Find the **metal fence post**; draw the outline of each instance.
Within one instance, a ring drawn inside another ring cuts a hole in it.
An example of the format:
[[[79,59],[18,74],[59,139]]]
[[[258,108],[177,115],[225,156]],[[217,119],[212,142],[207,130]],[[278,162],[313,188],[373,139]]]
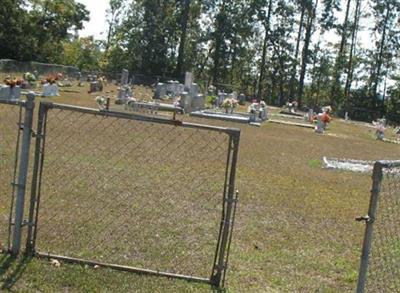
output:
[[[18,255],[20,251],[21,239],[24,211],[25,197],[27,178],[29,163],[30,147],[32,131],[32,125],[33,115],[35,104],[35,97],[34,93],[29,93],[27,96],[27,101],[25,104],[25,114],[23,128],[22,145],[20,155],[20,160],[18,176],[17,189],[17,195],[15,209],[14,231],[13,235],[12,254],[14,255]]]
[[[215,267],[216,269],[213,276],[211,278],[211,284],[216,287],[221,287],[221,282],[223,278],[224,272],[227,268],[226,258],[227,248],[229,241],[231,231],[232,221],[232,214],[234,213],[235,193],[235,186],[236,168],[238,156],[240,133],[232,135],[230,140],[231,142],[230,151],[233,149],[231,164],[230,169],[230,173],[228,191],[224,196],[224,204],[226,207],[225,214],[223,218],[221,239],[218,253],[218,257],[216,261]]]
[[[364,239],[363,244],[362,252],[357,289],[356,293],[363,293],[364,291],[367,276],[369,257],[371,247],[373,230],[373,225],[375,220],[378,200],[379,195],[381,187],[383,172],[382,173],[383,165],[379,161],[374,164],[373,174],[372,176],[373,184],[371,192],[370,204],[368,214],[366,217],[362,217],[361,219],[366,221],[366,226]]]
[[[37,222],[37,216],[35,220],[35,209],[38,214],[39,201],[38,190],[40,187],[40,170],[42,166],[44,153],[43,145],[44,143],[44,126],[47,109],[46,105],[40,102],[39,110],[37,127],[36,132],[36,139],[34,161],[33,169],[32,174],[31,193],[29,213],[28,220],[30,224],[28,227],[27,239],[26,244],[26,253],[31,254],[34,252],[35,246],[34,236],[35,234]]]

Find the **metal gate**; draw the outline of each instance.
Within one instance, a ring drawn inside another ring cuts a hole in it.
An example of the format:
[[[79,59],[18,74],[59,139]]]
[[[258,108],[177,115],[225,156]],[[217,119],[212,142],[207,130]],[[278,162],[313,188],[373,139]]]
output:
[[[29,221],[34,224],[30,226],[26,249],[40,257],[48,257],[68,261],[108,267],[116,269],[205,282],[221,288],[224,284],[236,207],[235,174],[240,134],[240,130],[187,123],[150,116],[125,114],[50,103],[40,103],[35,156],[32,176],[34,184],[32,192]]]
[[[32,124],[34,105],[34,95],[28,95],[28,101],[22,101],[0,100],[0,202],[0,251],[8,251],[17,254],[20,247],[22,230],[25,224],[23,217],[24,200],[27,182],[30,145],[32,130],[31,128]]]
[[[357,291],[358,293],[367,292],[400,292],[400,161],[393,162],[381,161],[375,163],[372,176],[373,182],[368,215],[357,219],[366,221],[366,231],[363,246]]]

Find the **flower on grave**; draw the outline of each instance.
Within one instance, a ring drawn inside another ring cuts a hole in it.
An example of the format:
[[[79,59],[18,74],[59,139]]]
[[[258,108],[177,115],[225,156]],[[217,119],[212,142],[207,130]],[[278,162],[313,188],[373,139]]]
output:
[[[175,107],[179,107],[181,99],[180,97],[179,97],[175,99],[173,103],[173,104]]]
[[[235,108],[237,106],[238,102],[236,99],[232,98],[228,98],[223,101],[222,106],[224,108]]]
[[[36,76],[33,74],[29,72],[27,72],[23,74],[23,79],[28,82],[31,83],[32,83],[36,81]]]
[[[15,78],[13,79],[9,76],[8,76],[4,79],[4,83],[11,88],[15,87],[16,86],[20,86],[22,84],[22,80]]]

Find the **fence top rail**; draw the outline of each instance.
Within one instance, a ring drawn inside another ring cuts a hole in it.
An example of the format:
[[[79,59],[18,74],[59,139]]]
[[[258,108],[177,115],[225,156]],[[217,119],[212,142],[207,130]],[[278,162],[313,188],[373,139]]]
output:
[[[40,104],[49,109],[56,109],[79,112],[88,114],[119,118],[123,119],[140,121],[171,125],[176,126],[188,128],[194,128],[225,133],[229,135],[238,137],[240,134],[240,129],[207,125],[185,122],[182,121],[158,117],[142,115],[127,113],[110,111],[78,106],[64,104],[52,103],[54,102],[41,101]]]
[[[26,103],[26,101],[22,100],[23,101],[19,100],[15,100],[1,99],[0,97],[0,104],[15,105],[19,105],[17,106],[22,105],[23,107]]]
[[[382,161],[377,161],[377,163],[378,163],[384,168],[391,168],[400,167],[400,160],[395,160],[391,161],[387,160],[380,160]]]

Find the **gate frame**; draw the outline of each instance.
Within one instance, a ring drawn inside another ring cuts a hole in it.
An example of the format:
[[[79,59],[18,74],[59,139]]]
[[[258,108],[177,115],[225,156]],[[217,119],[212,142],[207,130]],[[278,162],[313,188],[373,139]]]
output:
[[[13,190],[12,199],[12,203],[10,207],[8,245],[8,250],[12,255],[16,256],[20,253],[22,233],[22,228],[26,225],[30,226],[29,221],[24,219],[24,210],[27,180],[29,165],[31,139],[33,132],[32,128],[35,104],[35,95],[32,91],[26,95],[27,99],[26,101],[0,99],[0,104],[15,105],[25,109],[23,123],[21,112],[20,115],[18,129],[18,137],[16,145],[15,157],[15,161],[13,181],[15,181],[18,168],[18,178],[17,182],[11,182],[13,188],[16,188],[16,199],[14,194],[15,190]],[[20,142],[20,132],[22,129],[22,142]],[[13,209],[15,213],[14,221],[12,218],[13,213]],[[19,144],[21,144],[21,149],[19,149]],[[14,199],[15,201],[15,211],[14,208]]]
[[[228,265],[229,253],[238,198],[238,191],[235,190],[235,181],[241,129],[212,126],[200,124],[183,122],[178,120],[158,117],[94,109],[90,108],[47,102],[40,102],[39,111],[39,117],[37,126],[36,143],[31,191],[29,218],[28,235],[26,245],[26,251],[29,255],[36,256],[40,258],[50,258],[73,263],[84,264],[143,274],[153,275],[211,284],[215,288],[223,288],[225,284],[226,274]],[[71,257],[40,252],[36,250],[37,227],[40,226],[39,220],[42,174],[44,163],[47,118],[47,114],[50,109],[56,109],[114,118],[169,125],[179,127],[199,129],[224,133],[229,136],[229,141],[225,171],[225,179],[221,209],[221,220],[212,270],[210,278],[205,278],[146,269],[101,262]]]
[[[384,168],[388,168],[396,166],[400,166],[400,161],[377,161],[374,165],[372,177],[372,186],[369,206],[368,215],[361,217],[355,219],[358,221],[365,221],[366,224],[364,237],[362,251],[356,293],[364,293],[368,274],[369,257],[371,249],[373,235],[374,223],[377,215],[378,205],[378,200],[381,193],[381,186],[383,178],[383,172]]]

